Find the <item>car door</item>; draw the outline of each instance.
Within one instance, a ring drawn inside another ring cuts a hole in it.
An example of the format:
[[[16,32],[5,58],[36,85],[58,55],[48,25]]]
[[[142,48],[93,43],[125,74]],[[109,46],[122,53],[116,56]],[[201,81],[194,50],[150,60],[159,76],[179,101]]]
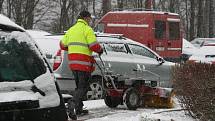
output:
[[[170,75],[171,64],[166,63],[163,59],[154,53],[153,51],[146,47],[140,45],[134,44],[128,44],[128,46],[131,52],[134,59],[134,62],[136,66],[137,72],[138,70],[137,76],[142,77],[147,80],[154,80],[159,81],[160,86],[167,87],[168,87],[171,85],[170,82]]]
[[[135,68],[133,62],[132,56],[128,51],[124,43],[104,43],[104,49],[105,47],[106,54],[103,54],[102,57],[104,60],[106,67],[108,67],[110,71],[114,74],[119,75],[124,78],[131,78],[136,76],[133,70]]]

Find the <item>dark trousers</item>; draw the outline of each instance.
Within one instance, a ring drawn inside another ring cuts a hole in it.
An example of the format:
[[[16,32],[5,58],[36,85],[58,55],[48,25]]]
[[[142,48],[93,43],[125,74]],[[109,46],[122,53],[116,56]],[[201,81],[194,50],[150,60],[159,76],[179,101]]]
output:
[[[75,79],[76,84],[76,88],[74,93],[73,100],[75,106],[75,110],[78,111],[82,111],[83,107],[83,101],[86,95],[88,90],[89,90],[89,81],[91,77],[91,73],[90,72],[78,71],[74,70],[72,71]]]

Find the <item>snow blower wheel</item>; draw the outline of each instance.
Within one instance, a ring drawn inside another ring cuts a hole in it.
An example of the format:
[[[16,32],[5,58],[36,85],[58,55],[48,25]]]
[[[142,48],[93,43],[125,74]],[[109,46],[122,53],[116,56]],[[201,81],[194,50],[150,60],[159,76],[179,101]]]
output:
[[[125,105],[126,105],[129,110],[135,110],[139,107],[140,101],[140,96],[138,92],[135,88],[128,88],[125,92],[123,96],[123,101]]]
[[[116,108],[120,103],[120,99],[116,97],[112,97],[107,95],[105,95],[104,100],[105,104],[109,107],[112,108]]]

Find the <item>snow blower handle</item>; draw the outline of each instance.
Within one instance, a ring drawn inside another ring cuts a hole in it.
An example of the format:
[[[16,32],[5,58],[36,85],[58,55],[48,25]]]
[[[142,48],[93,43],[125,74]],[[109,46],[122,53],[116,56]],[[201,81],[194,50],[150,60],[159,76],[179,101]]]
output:
[[[99,55],[99,58],[101,62],[103,67],[105,68],[105,66],[104,62],[101,57],[101,55]]]
[[[106,75],[105,72],[103,72],[106,71],[105,68],[106,70],[104,62],[99,54],[99,58],[101,62],[104,69],[104,71],[102,69],[102,67],[96,62],[97,65],[100,70],[104,80],[108,82],[108,80],[110,80],[112,85],[115,90],[118,90],[114,82],[112,77],[110,75]],[[102,84],[102,88],[105,90],[103,83]],[[102,81],[103,81],[103,80],[102,79]]]

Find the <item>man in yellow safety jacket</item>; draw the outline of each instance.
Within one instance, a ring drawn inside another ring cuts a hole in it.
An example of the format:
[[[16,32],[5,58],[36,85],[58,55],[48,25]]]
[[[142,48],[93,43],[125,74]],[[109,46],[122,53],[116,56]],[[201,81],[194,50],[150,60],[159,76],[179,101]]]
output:
[[[94,65],[95,61],[93,57],[92,58],[92,53],[93,51],[99,53],[97,54],[102,54],[103,50],[99,43],[97,42],[96,37],[93,30],[89,25],[90,21],[92,20],[91,15],[88,11],[81,11],[78,17],[77,23],[70,28],[66,33],[62,39],[61,38],[60,45],[61,49],[69,51],[68,52],[69,66],[73,73],[75,79],[76,85],[76,89],[74,94],[73,99],[68,102],[69,114],[70,118],[76,119],[73,116],[73,110],[72,105],[74,104],[75,111],[77,115],[83,114],[84,113],[88,113],[88,110],[83,110],[83,102],[82,102],[89,88],[89,79],[91,78],[91,74],[95,69]]]

